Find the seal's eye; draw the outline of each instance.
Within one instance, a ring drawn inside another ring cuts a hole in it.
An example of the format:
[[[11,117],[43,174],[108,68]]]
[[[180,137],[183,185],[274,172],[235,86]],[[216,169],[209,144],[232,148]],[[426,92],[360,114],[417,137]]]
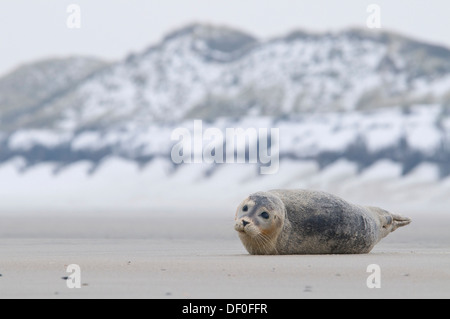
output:
[[[242,209],[245,213],[246,212],[248,211],[248,206],[246,205],[244,205]]]
[[[266,212],[262,212],[260,215],[262,218],[267,219],[269,218],[269,214]]]

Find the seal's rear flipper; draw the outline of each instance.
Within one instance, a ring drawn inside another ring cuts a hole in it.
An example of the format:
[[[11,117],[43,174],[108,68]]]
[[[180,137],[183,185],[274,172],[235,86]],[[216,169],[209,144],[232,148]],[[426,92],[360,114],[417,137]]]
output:
[[[397,228],[405,226],[411,223],[411,219],[409,218],[394,214],[382,209],[375,207],[368,207],[371,211],[376,213],[379,216],[382,228],[380,229],[380,233],[381,237],[379,238],[384,238],[390,233],[396,230]]]
[[[409,218],[393,214],[391,214],[393,218],[393,223],[391,232],[397,229],[397,228],[405,226],[411,223],[411,219]]]

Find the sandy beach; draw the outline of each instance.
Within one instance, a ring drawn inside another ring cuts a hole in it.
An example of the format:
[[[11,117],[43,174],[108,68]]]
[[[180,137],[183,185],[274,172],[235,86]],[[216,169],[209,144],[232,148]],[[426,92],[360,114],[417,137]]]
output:
[[[3,217],[0,226],[0,298],[264,298],[450,298],[450,218],[440,214],[412,215],[412,224],[393,233],[376,246],[371,253],[364,255],[249,256],[232,228],[232,218],[164,216],[148,217],[141,216],[119,217],[35,217],[31,216]],[[69,263],[81,266],[81,289],[69,289],[64,278],[71,274],[65,271]],[[366,282],[369,274],[366,267],[371,264],[380,265],[380,288],[368,288]]]

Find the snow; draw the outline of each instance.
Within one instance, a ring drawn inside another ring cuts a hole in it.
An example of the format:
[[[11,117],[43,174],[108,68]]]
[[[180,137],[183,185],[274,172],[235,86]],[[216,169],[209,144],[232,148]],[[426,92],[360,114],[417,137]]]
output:
[[[124,214],[140,211],[167,211],[182,210],[212,212],[228,216],[242,198],[255,191],[277,188],[311,188],[332,192],[359,203],[417,204],[417,210],[432,198],[439,198],[437,210],[449,206],[450,179],[440,180],[440,168],[433,156],[450,137],[450,118],[443,116],[440,104],[412,105],[408,111],[402,111],[402,101],[396,106],[374,108],[366,111],[355,110],[363,95],[382,86],[391,92],[409,93],[408,61],[394,54],[395,64],[403,70],[397,73],[379,73],[376,68],[388,49],[380,42],[368,40],[360,42],[338,33],[331,37],[310,37],[289,42],[282,40],[262,42],[242,57],[232,61],[219,63],[206,57],[227,58],[222,52],[210,52],[205,44],[188,34],[163,43],[147,54],[138,55],[133,63],[120,62],[101,74],[89,78],[72,91],[69,106],[53,126],[61,129],[21,129],[8,136],[0,131],[0,141],[13,155],[40,145],[50,149],[67,144],[73,152],[83,151],[89,153],[111,146],[113,154],[99,163],[93,163],[88,160],[72,163],[58,171],[62,163],[44,162],[29,168],[25,159],[17,157],[0,164],[0,212],[41,211],[53,210],[57,213],[93,212],[101,210]],[[184,116],[201,104],[218,102],[232,101],[242,117],[235,119],[234,109],[228,110],[220,104],[227,117],[211,122],[203,122],[203,133],[208,127],[216,128],[225,134],[227,128],[280,128],[280,165],[278,174],[260,176],[258,164],[195,164],[173,165],[169,155],[174,141],[170,140],[171,133],[178,125],[192,130],[193,122]],[[419,152],[425,160],[403,177],[403,165],[388,158],[382,158],[366,168],[364,160],[352,162],[343,157],[321,169],[316,157],[330,153],[343,156],[353,144],[362,142],[374,159],[399,145],[404,137],[410,150]],[[448,91],[450,76],[444,76],[429,83],[420,77],[412,83],[416,100],[433,92],[436,97]],[[154,159],[142,168],[133,160],[142,156]],[[156,124],[158,119],[171,119],[179,125]],[[101,129],[79,130],[100,122]],[[43,109],[57,111],[57,106],[50,104]],[[288,119],[275,119],[279,115],[288,115]],[[341,53],[330,57],[334,49]],[[132,159],[126,161],[116,154]],[[135,84],[140,76],[143,83]]]
[[[360,179],[366,182],[369,181],[381,180],[390,179],[395,179],[400,177],[402,172],[402,168],[400,164],[393,162],[389,160],[380,160],[362,172]]]
[[[351,143],[355,141],[355,135],[353,131],[349,130],[340,130],[332,131],[334,130],[329,130],[318,139],[317,144],[318,148],[322,151],[339,152],[343,152]]]
[[[367,147],[370,152],[374,153],[381,150],[391,147],[396,146],[400,139],[403,135],[403,131],[401,126],[387,126],[385,127],[378,127],[373,129],[369,129],[365,134],[365,138],[367,143]]]
[[[85,132],[75,137],[76,138],[72,141],[71,146],[72,150],[76,151],[79,150],[95,150],[99,149],[103,146],[101,142],[101,138],[99,133],[97,132]]]
[[[412,108],[412,114],[405,119],[405,124],[406,138],[409,146],[426,154],[431,154],[441,145],[442,137],[443,137],[441,132],[436,125],[437,119],[441,110],[439,105],[419,105]]]
[[[252,192],[277,188],[304,188],[328,191],[355,203],[366,204],[375,203],[385,206],[400,206],[405,202],[414,202],[416,211],[445,209],[450,203],[449,198],[442,195],[440,201],[434,201],[430,204],[430,198],[444,194],[446,181],[439,181],[437,168],[434,164],[424,163],[405,176],[401,176],[401,169],[397,163],[382,160],[363,171],[359,176],[356,164],[343,160],[338,161],[321,171],[314,161],[281,160],[279,174],[260,176],[256,165],[238,164],[222,164],[215,167],[204,164],[190,164],[182,165],[175,170],[170,160],[160,158],[153,161],[146,167],[139,169],[135,163],[110,156],[94,174],[87,174],[92,168],[92,164],[84,161],[72,164],[55,176],[55,163],[40,164],[22,173],[16,169],[21,159],[13,160],[0,166],[0,212],[19,214],[27,212],[65,214],[87,214],[107,212],[111,215],[125,215],[145,213],[183,211],[195,214],[213,214],[231,218],[238,203]],[[205,171],[212,170],[212,174],[205,176]]]
[[[43,146],[49,148],[55,147],[70,140],[72,136],[70,133],[61,133],[53,131],[47,130],[21,130],[16,132],[9,138],[8,143],[9,148],[16,150],[28,150],[37,145]]]
[[[335,162],[332,165],[328,166],[311,179],[311,181],[313,188],[322,189],[331,189],[335,188],[335,186],[345,182],[358,174],[358,169],[356,164],[349,161],[341,159]]]
[[[362,95],[377,88],[387,86],[393,92],[406,92],[411,89],[408,80],[408,62],[397,54],[390,52],[397,67],[405,67],[398,74],[377,72],[378,65],[388,52],[384,43],[370,39],[360,40],[349,37],[344,32],[336,34],[332,37],[322,36],[312,37],[288,42],[281,40],[263,42],[238,59],[220,63],[213,59],[205,59],[205,56],[217,56],[223,59],[227,54],[210,50],[203,41],[188,33],[161,43],[148,54],[137,55],[133,63],[121,62],[99,77],[90,79],[76,90],[76,95],[83,98],[83,104],[72,105],[77,112],[68,112],[60,127],[72,127],[74,122],[86,122],[105,117],[125,119],[136,114],[143,114],[150,119],[181,119],[198,104],[207,101],[210,95],[227,98],[238,104],[250,95],[262,96],[262,103],[268,103],[268,113],[275,113],[279,111],[289,114],[299,105],[298,98],[302,101],[301,107],[315,111],[331,110],[336,107],[348,110],[354,110]],[[439,96],[444,93],[450,80],[450,76],[435,79],[431,85],[419,77],[414,85],[417,98],[433,93]],[[243,111],[250,112],[252,105],[241,104]],[[135,84],[135,79],[144,76],[145,80],[139,84]],[[238,79],[239,83],[235,86],[234,79]],[[332,55],[336,51],[340,53]]]
[[[440,146],[441,142],[441,134],[435,127],[423,126],[418,126],[416,127],[411,127],[407,129],[408,133],[407,138],[408,145],[415,149],[419,150],[427,154],[432,154]]]
[[[408,186],[416,184],[422,185],[423,183],[435,184],[439,183],[440,175],[439,171],[439,167],[435,164],[428,162],[424,162],[419,165],[413,169],[410,173],[398,182],[398,185],[404,186]]]

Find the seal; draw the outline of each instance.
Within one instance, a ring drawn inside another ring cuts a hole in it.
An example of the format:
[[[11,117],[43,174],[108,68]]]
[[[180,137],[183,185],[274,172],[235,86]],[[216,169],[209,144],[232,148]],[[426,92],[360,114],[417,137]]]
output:
[[[275,190],[253,193],[238,206],[235,217],[235,228],[245,248],[250,254],[259,255],[298,254],[360,254],[369,253],[380,240],[398,228],[409,224],[411,220],[376,207],[354,205],[334,195],[323,192],[298,189],[300,190]]]

